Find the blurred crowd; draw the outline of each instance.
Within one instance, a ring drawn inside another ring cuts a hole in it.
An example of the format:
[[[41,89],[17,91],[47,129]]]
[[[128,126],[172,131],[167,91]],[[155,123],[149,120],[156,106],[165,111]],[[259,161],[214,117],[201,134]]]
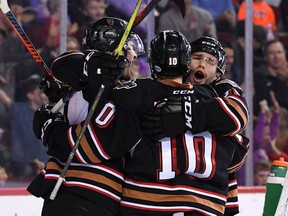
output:
[[[253,0],[253,71],[250,72],[254,79],[253,100],[253,107],[254,147],[253,152],[255,185],[265,185],[272,161],[282,156],[288,162],[288,94],[288,64],[287,60],[288,42],[288,0],[271,1],[267,0]],[[44,148],[34,136],[31,125],[34,110],[42,104],[47,103],[47,99],[40,90],[37,84],[43,75],[29,52],[6,20],[4,15],[1,11],[0,16],[0,140],[0,180],[33,178],[42,169],[47,159]],[[182,32],[190,42],[203,35],[207,35],[217,38],[223,44],[227,57],[227,65],[224,77],[235,81],[245,89],[245,17],[246,5],[244,0],[223,0],[219,1],[207,0],[185,0],[186,6],[185,10],[186,14],[184,19],[173,1],[163,0],[154,9],[155,23],[155,34],[168,28]],[[60,33],[60,0],[10,0],[8,2],[11,10],[46,64],[50,66],[54,59],[59,55]],[[104,16],[113,16],[129,20],[137,1],[133,0],[68,0],[67,31],[67,50],[81,50],[81,42],[84,31],[87,27]],[[150,77],[150,74],[146,56],[136,61],[131,72],[134,78]],[[134,30],[146,41],[147,33],[145,27],[147,20]],[[245,185],[244,171],[239,173],[239,184]]]

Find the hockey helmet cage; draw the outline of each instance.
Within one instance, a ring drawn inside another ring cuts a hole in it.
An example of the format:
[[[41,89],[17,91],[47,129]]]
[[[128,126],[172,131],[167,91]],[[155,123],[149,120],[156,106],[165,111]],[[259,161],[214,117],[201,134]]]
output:
[[[84,51],[88,49],[94,49],[100,51],[106,52],[114,41],[121,36],[121,34],[125,29],[128,23],[124,20],[119,18],[111,17],[104,17],[88,27],[85,32],[84,36],[82,40],[82,47]],[[131,41],[135,50],[138,55],[144,53],[144,47],[143,43],[138,34],[134,33],[135,32],[130,32],[127,41]]]
[[[151,70],[152,77],[155,79],[159,77],[166,77],[171,78],[187,74],[190,63],[191,48],[189,43],[183,34],[177,31],[171,30],[166,30],[161,32],[153,38],[150,44],[149,62]]]
[[[225,72],[226,66],[226,54],[222,45],[219,41],[211,37],[207,36],[202,36],[190,43],[191,47],[191,54],[195,53],[196,52],[205,52],[210,54],[216,57],[218,61],[218,63],[217,70],[222,74],[226,73]]]

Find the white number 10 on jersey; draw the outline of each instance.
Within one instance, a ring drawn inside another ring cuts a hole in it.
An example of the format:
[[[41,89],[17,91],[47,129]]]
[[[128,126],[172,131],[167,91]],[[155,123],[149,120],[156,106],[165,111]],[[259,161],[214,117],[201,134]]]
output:
[[[215,163],[212,162],[215,161],[215,156],[213,152],[215,153],[215,146],[213,146],[213,140],[212,134],[208,132],[203,132],[194,135],[189,131],[185,133],[185,139],[183,145],[187,152],[187,159],[188,167],[185,173],[192,176],[199,178],[209,178],[213,175],[215,167]],[[173,168],[173,163],[177,163],[176,158],[172,156],[173,151],[172,147],[171,138],[164,138],[159,141],[161,146],[161,156],[160,160],[163,160],[159,163],[162,165],[161,169],[158,174],[160,180],[165,180],[174,178],[176,176],[176,172]],[[199,167],[203,167],[202,169]],[[198,150],[201,149],[201,151]]]

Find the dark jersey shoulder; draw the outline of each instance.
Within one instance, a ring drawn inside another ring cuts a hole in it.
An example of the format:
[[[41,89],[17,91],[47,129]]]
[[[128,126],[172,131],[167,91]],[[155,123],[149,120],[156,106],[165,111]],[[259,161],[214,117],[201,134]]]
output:
[[[214,82],[211,84],[213,88],[214,88],[220,97],[221,97],[228,91],[232,89],[236,91],[240,95],[244,94],[243,93],[243,89],[235,82],[231,80],[227,79],[221,79],[221,80]]]
[[[53,75],[55,79],[72,87],[78,87],[80,76],[82,75],[83,71],[83,65],[85,58],[85,54],[81,52],[66,52],[62,54],[57,58],[56,58],[52,64],[51,69]]]

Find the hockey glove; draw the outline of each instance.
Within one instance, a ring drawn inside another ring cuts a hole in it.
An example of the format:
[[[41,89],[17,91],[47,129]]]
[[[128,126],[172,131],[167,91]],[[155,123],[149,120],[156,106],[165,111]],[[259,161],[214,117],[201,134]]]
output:
[[[39,107],[35,113],[34,112],[33,125],[33,130],[35,135],[38,139],[42,139],[44,146],[47,146],[51,148],[53,135],[52,137],[50,133],[55,126],[61,124],[66,124],[64,121],[63,115],[60,113],[52,113],[51,110],[54,107],[50,105],[44,105],[40,107]]]
[[[67,89],[63,89],[60,85],[60,84],[55,81],[52,77],[48,77],[41,80],[39,87],[45,94],[48,98],[49,100],[49,102],[54,103],[58,102],[63,96]]]
[[[88,85],[102,84],[105,86],[111,85],[116,83],[121,75],[124,69],[128,67],[130,64],[130,62],[126,57],[122,56],[116,57],[109,53],[105,53],[94,50],[86,55],[84,66],[86,63],[86,67],[84,71],[83,77],[81,79],[83,83],[87,82]]]
[[[155,141],[163,138],[173,136],[186,131],[187,127],[186,125],[185,114],[191,113],[193,103],[189,102],[190,110],[184,108],[187,99],[179,97],[173,97],[165,100],[158,103],[152,111],[147,114],[141,123],[144,135]],[[188,96],[194,99],[194,103],[196,99],[194,96]]]

